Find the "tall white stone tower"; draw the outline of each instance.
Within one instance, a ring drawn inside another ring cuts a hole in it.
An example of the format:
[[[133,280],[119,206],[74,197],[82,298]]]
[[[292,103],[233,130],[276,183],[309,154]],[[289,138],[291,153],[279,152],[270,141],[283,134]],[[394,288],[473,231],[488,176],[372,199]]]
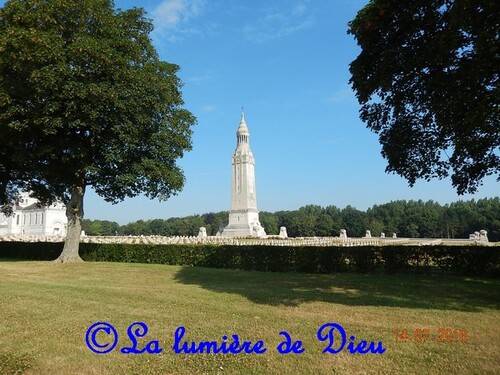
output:
[[[241,120],[237,132],[237,146],[232,158],[232,176],[231,207],[229,217],[229,223],[223,230],[222,235],[228,237],[266,237],[265,229],[260,225],[256,201],[255,176],[255,160],[249,145],[249,131],[242,111]]]

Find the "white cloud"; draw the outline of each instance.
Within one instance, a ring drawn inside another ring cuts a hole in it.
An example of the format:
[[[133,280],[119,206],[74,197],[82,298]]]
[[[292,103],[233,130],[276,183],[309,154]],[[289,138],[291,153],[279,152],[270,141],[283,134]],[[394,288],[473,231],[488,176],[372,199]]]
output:
[[[189,26],[190,21],[195,18],[200,16],[203,11],[205,0],[164,0],[152,11],[152,16],[155,29],[154,33],[161,38],[165,37],[171,41],[175,41],[181,39],[182,35],[198,33],[197,29]]]
[[[202,107],[202,110],[205,112],[213,112],[217,110],[217,107],[215,105],[207,104]]]
[[[185,1],[181,0],[166,0],[157,7],[154,12],[155,20],[158,25],[166,28],[171,27],[175,27],[179,23],[182,13],[185,8]]]
[[[188,77],[188,81],[194,84],[198,84],[197,85],[201,84],[205,82],[212,81],[212,76],[208,74],[204,74],[204,75],[193,76],[189,78]]]
[[[263,42],[282,38],[308,28],[314,25],[314,19],[309,8],[307,6],[308,0],[292,4],[290,8],[277,10],[270,8],[261,10],[262,15],[256,22],[248,25],[244,28],[244,34],[247,39],[256,42]]]
[[[349,85],[346,84],[338,90],[332,95],[326,99],[329,102],[333,104],[343,103],[350,102],[355,103],[356,101],[355,95],[352,89]]]
[[[305,4],[303,3],[298,3],[297,5],[296,3],[292,9],[292,15],[299,15],[303,14],[306,10],[307,8]]]
[[[346,138],[344,137],[338,137],[334,138],[326,138],[319,141],[318,144],[322,144],[333,145],[342,144],[346,142]]]

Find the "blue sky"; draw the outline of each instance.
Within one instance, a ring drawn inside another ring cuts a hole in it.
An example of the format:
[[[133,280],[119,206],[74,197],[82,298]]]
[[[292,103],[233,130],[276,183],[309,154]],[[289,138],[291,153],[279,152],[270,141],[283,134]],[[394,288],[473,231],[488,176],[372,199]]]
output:
[[[116,8],[144,7],[154,22],[153,41],[162,59],[180,65],[179,77],[184,81],[183,94],[185,105],[198,119],[193,136],[193,149],[179,162],[185,173],[186,183],[182,193],[166,202],[152,201],[142,196],[111,206],[90,190],[86,195],[85,207],[86,218],[113,220],[122,224],[140,219],[163,218],[228,210],[230,202],[231,156],[236,146],[236,134],[242,105],[250,132],[250,144],[256,160],[257,201],[260,210],[271,211],[296,209],[305,204],[332,205],[343,207],[351,205],[363,210],[373,205],[400,199],[434,200],[443,204],[458,200],[498,196],[500,191],[496,178],[487,178],[476,195],[457,196],[449,180],[420,181],[411,189],[402,177],[385,174],[386,161],[381,157],[377,135],[370,132],[358,118],[358,105],[348,83],[349,78],[348,65],[360,52],[352,36],[346,34],[347,24],[368,1],[363,0],[155,0],[115,0]]]

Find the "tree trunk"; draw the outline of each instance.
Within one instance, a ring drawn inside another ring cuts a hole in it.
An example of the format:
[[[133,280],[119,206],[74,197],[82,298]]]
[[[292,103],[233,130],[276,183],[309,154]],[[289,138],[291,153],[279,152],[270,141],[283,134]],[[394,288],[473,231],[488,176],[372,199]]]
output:
[[[83,200],[85,192],[85,186],[83,183],[79,186],[73,186],[70,200],[66,208],[66,214],[68,221],[68,223],[65,244],[62,253],[54,262],[59,263],[80,262],[84,261],[79,257],[79,246],[81,231],[81,222],[84,213],[83,208]]]

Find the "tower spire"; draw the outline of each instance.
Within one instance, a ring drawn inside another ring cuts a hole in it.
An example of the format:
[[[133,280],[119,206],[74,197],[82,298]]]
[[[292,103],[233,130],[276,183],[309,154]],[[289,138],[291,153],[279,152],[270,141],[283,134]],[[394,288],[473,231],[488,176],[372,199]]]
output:
[[[249,131],[245,121],[243,106],[242,109],[241,118],[239,126],[237,130],[237,144],[244,143],[248,143],[249,139]]]

